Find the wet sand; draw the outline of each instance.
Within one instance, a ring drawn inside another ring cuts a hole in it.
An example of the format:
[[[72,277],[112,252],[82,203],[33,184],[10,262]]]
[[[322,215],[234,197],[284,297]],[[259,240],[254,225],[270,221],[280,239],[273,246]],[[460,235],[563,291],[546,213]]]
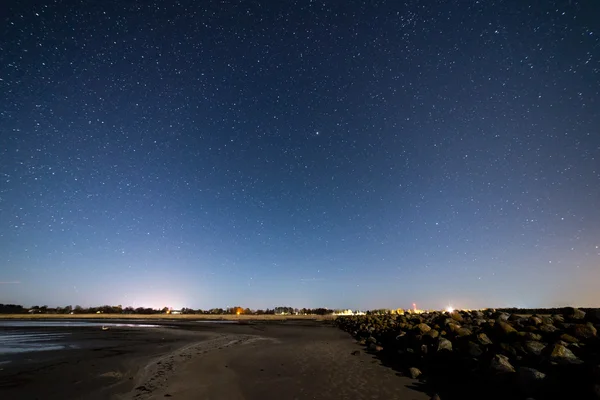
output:
[[[0,398],[37,399],[178,399],[410,399],[429,399],[428,395],[415,389],[416,382],[408,378],[398,376],[392,369],[382,366],[376,358],[363,352],[349,335],[326,323],[289,321],[284,323],[218,324],[186,322],[173,324],[177,328],[117,328],[104,331],[97,328],[71,328],[70,343],[77,345],[77,349],[29,353],[14,356],[9,364],[0,365]],[[51,328],[38,328],[47,333]],[[351,353],[357,350],[361,351],[357,356]]]

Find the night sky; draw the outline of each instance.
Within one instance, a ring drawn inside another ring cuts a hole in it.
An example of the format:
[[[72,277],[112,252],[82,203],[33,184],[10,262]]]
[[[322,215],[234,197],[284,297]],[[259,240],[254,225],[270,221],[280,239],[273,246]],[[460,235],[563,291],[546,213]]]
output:
[[[254,308],[281,306],[347,308],[410,307],[414,301],[419,308],[577,305],[600,307],[600,4],[596,1],[243,1],[7,1],[0,8],[0,302],[28,305],[116,305],[208,308],[238,305]]]

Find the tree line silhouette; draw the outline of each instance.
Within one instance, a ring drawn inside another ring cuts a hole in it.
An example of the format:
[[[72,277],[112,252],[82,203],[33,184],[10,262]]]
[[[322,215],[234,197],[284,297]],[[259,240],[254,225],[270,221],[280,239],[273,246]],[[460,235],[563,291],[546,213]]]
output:
[[[9,304],[0,304],[0,314],[95,314],[99,313],[108,314],[140,314],[144,315],[177,313],[182,314],[213,315],[279,315],[325,315],[332,314],[337,311],[329,308],[297,308],[281,306],[275,307],[271,309],[258,309],[254,310],[238,306],[222,308],[202,309],[183,308],[180,310],[173,310],[168,307],[159,308],[131,307],[132,306],[124,307],[120,305],[114,306],[107,305],[92,307],[84,307],[77,305],[73,306],[55,307],[50,307],[46,305],[38,306],[38,305],[27,308],[21,305]]]

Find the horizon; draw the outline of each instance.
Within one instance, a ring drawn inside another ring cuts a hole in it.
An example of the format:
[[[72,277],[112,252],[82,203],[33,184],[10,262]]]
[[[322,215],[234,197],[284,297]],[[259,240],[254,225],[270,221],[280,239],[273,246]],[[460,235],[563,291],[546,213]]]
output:
[[[481,308],[489,304],[521,308],[539,308],[567,304],[600,305],[600,213],[597,206],[600,199],[600,31],[594,15],[600,15],[600,3],[562,1],[531,5],[515,0],[498,3],[474,2],[427,5],[417,2],[278,3],[227,5],[212,1],[189,4],[61,4],[35,5],[13,2],[7,8],[0,66],[0,270],[0,303],[102,304],[111,302],[156,307],[164,303],[201,309],[211,304],[238,304],[259,308],[280,304],[376,309],[416,303],[424,309]]]
[[[207,311],[221,309],[225,311],[237,308],[248,309],[252,311],[272,311],[278,308],[290,308],[296,310],[309,310],[324,309],[332,311],[346,310],[359,311],[371,311],[382,310],[393,311],[397,310],[410,311],[415,307],[384,307],[366,308],[360,307],[356,308],[350,307],[330,307],[326,306],[312,307],[300,307],[288,305],[278,305],[266,307],[249,307],[243,304],[237,305],[206,307],[208,308],[197,308],[185,306],[178,307],[174,307],[166,305],[161,307],[149,307],[141,305],[137,306],[116,304],[118,305],[107,304],[87,306],[78,304],[56,305],[43,304],[27,305],[11,303],[0,303],[0,305],[7,306],[17,306],[29,310],[37,307],[41,308],[46,307],[53,310],[71,307],[74,311],[76,307],[80,307],[84,310],[95,309],[106,307],[117,307],[121,306],[122,311],[128,308],[136,309],[140,308],[147,309],[151,309],[155,311],[160,311],[166,307],[172,310],[181,310],[186,309],[194,311]],[[508,306],[502,307],[460,308],[456,308],[450,305],[442,308],[423,308],[417,307],[416,310],[425,312],[436,311],[443,312],[466,311],[481,310],[526,309],[560,309],[572,307],[579,309],[595,309],[600,307],[593,306],[566,304],[552,307],[520,307]]]

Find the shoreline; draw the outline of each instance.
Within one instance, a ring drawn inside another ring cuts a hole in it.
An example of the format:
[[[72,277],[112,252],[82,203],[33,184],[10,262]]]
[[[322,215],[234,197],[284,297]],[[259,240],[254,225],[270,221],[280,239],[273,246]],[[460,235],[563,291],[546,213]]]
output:
[[[419,400],[426,400],[430,397],[416,388],[415,381],[405,377],[400,377],[392,370],[384,366],[371,354],[356,355],[357,345],[350,336],[327,322],[309,321],[268,322],[252,324],[218,324],[183,321],[168,328],[117,328],[106,331],[93,328],[75,328],[72,339],[81,344],[81,348],[36,354],[26,353],[13,365],[0,365],[0,398],[89,399],[136,399],[149,400],[170,397],[184,400],[197,398],[252,399],[270,400],[293,399],[397,398]],[[43,328],[36,328],[40,332],[48,331]]]

